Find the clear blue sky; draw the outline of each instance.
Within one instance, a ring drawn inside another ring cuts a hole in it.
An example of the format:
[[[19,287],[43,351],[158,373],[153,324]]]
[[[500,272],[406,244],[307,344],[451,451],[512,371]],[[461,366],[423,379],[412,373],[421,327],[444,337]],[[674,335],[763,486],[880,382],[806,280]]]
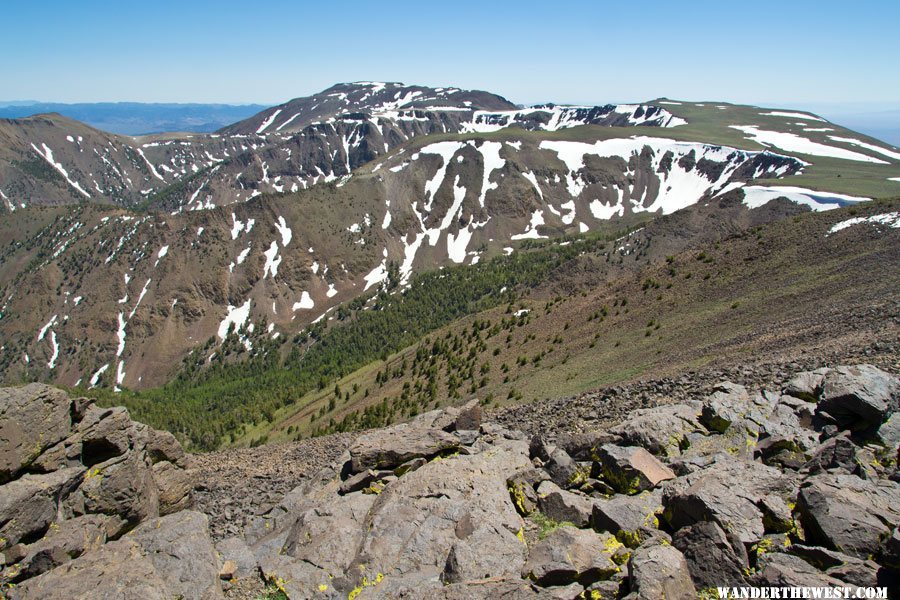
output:
[[[661,96],[693,100],[709,99],[760,104],[801,106],[858,103],[888,107],[900,107],[900,2],[759,1],[753,2],[516,2],[466,1],[417,2],[179,1],[132,2],[88,0],[33,0],[4,3],[0,52],[0,98],[71,102],[102,101],[276,103],[315,92],[339,81],[382,80],[488,89],[519,103],[550,101],[575,103],[643,100]]]

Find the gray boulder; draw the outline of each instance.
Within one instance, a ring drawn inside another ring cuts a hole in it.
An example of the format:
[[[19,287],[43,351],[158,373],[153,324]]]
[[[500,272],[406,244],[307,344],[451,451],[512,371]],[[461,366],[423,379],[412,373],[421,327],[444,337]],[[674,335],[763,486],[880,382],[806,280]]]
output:
[[[350,449],[350,469],[352,473],[358,473],[366,469],[391,469],[413,459],[421,457],[427,458],[455,450],[460,446],[458,437],[439,429],[417,427],[411,424],[402,424],[388,428],[368,433],[359,437]]]
[[[255,556],[250,548],[242,538],[238,537],[230,537],[222,540],[216,544],[215,548],[220,560],[220,566],[227,561],[232,561],[235,566],[234,578],[241,579],[258,575],[258,570],[259,566]]]
[[[542,586],[567,585],[577,581],[583,585],[599,580],[608,579],[621,568],[613,560],[618,543],[608,534],[598,534],[589,530],[583,530],[570,527],[559,527],[551,532],[548,536],[531,547],[522,572],[523,577],[531,579]]]
[[[72,425],[70,408],[71,402],[63,391],[40,384],[30,384],[20,388],[0,388],[0,483],[8,481],[34,462],[42,452],[63,440],[69,433]]]
[[[619,495],[606,499],[594,499],[592,504],[593,509],[591,521],[594,528],[599,531],[605,531],[613,534],[624,544],[631,547],[635,547],[649,537],[649,531],[658,529],[659,523],[657,514],[662,510],[662,489],[656,489],[652,491],[646,491],[634,496]]]
[[[628,563],[629,584],[631,591],[627,598],[635,600],[658,600],[662,598],[669,600],[696,600],[697,592],[692,581],[686,559],[678,549],[669,545],[659,544],[643,545],[635,550]]]
[[[186,600],[200,600],[223,597],[218,578],[218,560],[208,533],[206,516],[192,511],[183,512],[146,522],[119,540],[105,544],[98,548],[39,576],[26,580],[9,591],[9,597],[14,600],[33,598],[52,600],[114,598],[129,600],[182,598]]]
[[[675,478],[675,473],[643,448],[632,446],[617,446],[608,444],[601,447],[598,451],[598,464],[604,480],[620,493],[635,494],[644,490],[652,489],[662,482]]]
[[[765,516],[760,504],[765,496],[774,494],[787,498],[793,498],[796,485],[794,479],[774,468],[752,461],[742,461],[726,455],[720,455],[705,467],[666,484],[663,493],[664,516],[674,530],[703,521],[714,521],[723,529],[747,546],[760,540],[765,533]]]
[[[687,436],[691,433],[705,431],[697,419],[701,409],[699,404],[675,404],[633,411],[627,420],[610,429],[610,433],[619,437],[625,444],[643,447],[655,455],[672,457],[680,455],[683,446],[687,445]]]
[[[813,371],[797,373],[794,377],[790,379],[783,389],[783,393],[812,403],[816,402],[821,392],[825,377],[831,369],[826,368]]]
[[[891,527],[886,524],[900,522],[900,485],[890,481],[869,482],[853,475],[824,473],[809,478],[800,488],[797,505],[803,527],[809,542],[859,558],[864,559],[881,551],[882,543],[891,533]]]
[[[582,470],[576,462],[562,449],[557,447],[550,453],[549,457],[544,466],[552,481],[561,487],[566,488],[576,487],[582,484],[587,478],[587,473]]]
[[[879,565],[873,561],[856,558],[845,554],[820,547],[801,544],[792,544],[784,550],[788,553],[800,557],[814,567],[830,576],[850,584],[862,587],[871,587],[877,585]]]
[[[26,538],[30,538],[46,530],[57,518],[60,508],[59,499],[67,496],[81,484],[84,468],[72,467],[50,473],[25,475],[0,487],[0,549],[4,549]]]
[[[758,558],[757,571],[751,579],[751,585],[770,587],[843,587],[843,582],[820,571],[799,557],[783,553],[767,553]]]
[[[890,412],[896,410],[900,385],[897,378],[871,365],[859,365],[837,367],[829,371],[825,377],[818,410],[832,417],[840,428],[860,431],[879,427]]]
[[[585,496],[564,490],[551,481],[545,481],[537,488],[538,504],[541,512],[549,518],[559,522],[567,522],[581,528],[590,526],[593,508],[592,500]]]
[[[708,521],[702,521],[695,524],[678,530],[673,537],[672,543],[685,557],[692,580],[697,588],[701,589],[719,586],[740,586],[747,585],[746,574],[749,566],[746,552],[740,542],[732,544],[727,535],[718,524]]]

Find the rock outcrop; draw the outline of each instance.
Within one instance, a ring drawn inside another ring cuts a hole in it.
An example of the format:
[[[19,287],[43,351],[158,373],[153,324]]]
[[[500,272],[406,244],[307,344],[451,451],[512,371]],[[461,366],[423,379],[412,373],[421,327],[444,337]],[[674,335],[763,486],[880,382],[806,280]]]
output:
[[[900,485],[897,481],[898,444],[888,433],[898,405],[898,379],[869,365],[797,373],[782,390],[763,390],[721,381],[708,394],[637,411],[634,418],[594,431],[559,437],[533,436],[487,420],[477,403],[421,415],[407,423],[358,435],[338,460],[310,476],[276,503],[250,516],[242,534],[211,542],[205,515],[188,510],[190,478],[184,469],[186,459],[175,439],[130,421],[122,409],[102,409],[39,385],[0,392],[4,423],[4,436],[0,450],[6,481],[0,488],[0,529],[3,533],[6,591],[10,598],[42,597],[215,598],[243,580],[276,589],[289,598],[427,598],[432,599],[557,598],[693,599],[715,586],[891,586],[900,575]]]
[[[183,509],[190,507],[192,483],[186,467],[188,458],[173,435],[132,421],[124,408],[102,408],[85,399],[71,399],[62,391],[44,385],[32,384],[18,388],[0,388],[0,550],[3,554],[0,582],[9,598],[90,598],[112,596],[130,598],[209,598],[221,593],[217,579],[218,563],[207,529],[207,516]]]

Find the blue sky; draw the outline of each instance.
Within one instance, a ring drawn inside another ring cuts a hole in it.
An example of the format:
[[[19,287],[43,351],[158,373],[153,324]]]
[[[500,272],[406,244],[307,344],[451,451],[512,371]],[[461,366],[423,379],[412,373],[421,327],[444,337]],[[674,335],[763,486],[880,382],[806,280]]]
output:
[[[578,103],[645,100],[660,96],[799,107],[864,105],[862,112],[900,107],[900,2],[663,2],[439,2],[235,2],[160,1],[141,3],[82,0],[74,1],[5,2],[0,50],[0,98],[71,102],[103,101],[273,103],[313,93],[339,81],[383,80],[492,90],[520,104],[547,101]]]

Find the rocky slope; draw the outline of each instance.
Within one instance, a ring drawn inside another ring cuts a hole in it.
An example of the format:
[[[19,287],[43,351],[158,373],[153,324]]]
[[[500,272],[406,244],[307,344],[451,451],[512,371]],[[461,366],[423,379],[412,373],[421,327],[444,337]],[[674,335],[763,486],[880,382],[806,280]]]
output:
[[[615,417],[597,405],[597,419],[577,419],[578,430],[524,433],[513,425],[527,422],[526,412],[485,415],[478,403],[426,414],[390,428],[306,442],[306,463],[292,474],[298,485],[281,497],[245,506],[208,494],[198,506],[212,516],[215,548],[202,513],[182,509],[187,496],[157,474],[178,469],[185,459],[174,441],[128,421],[126,413],[100,410],[42,386],[3,390],[0,401],[8,427],[1,438],[6,477],[0,498],[16,499],[18,511],[3,518],[5,594],[12,598],[95,597],[116,591],[124,598],[256,597],[266,589],[290,598],[590,598],[695,598],[718,586],[876,586],[896,590],[900,575],[898,459],[900,380],[891,373],[867,364],[792,371],[790,362],[771,369],[757,367],[687,375],[676,381],[641,384],[632,391],[648,396],[644,407]],[[251,498],[266,477],[281,484],[293,477],[286,470],[262,468],[258,456],[231,451],[203,458],[191,476],[199,494],[214,492],[213,482],[243,479],[242,465],[254,462],[260,477],[234,489]],[[147,481],[152,492],[113,493],[127,482]],[[19,429],[44,442],[36,449],[24,444]],[[719,378],[738,374],[744,385]],[[882,357],[895,368],[895,352]]]

